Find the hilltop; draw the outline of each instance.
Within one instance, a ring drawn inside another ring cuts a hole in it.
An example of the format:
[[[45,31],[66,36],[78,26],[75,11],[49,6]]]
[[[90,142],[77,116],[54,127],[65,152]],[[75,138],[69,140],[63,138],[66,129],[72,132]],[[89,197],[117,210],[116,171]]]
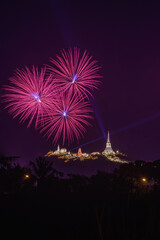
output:
[[[99,153],[82,154],[78,157],[78,153],[67,153],[69,152],[58,153],[51,151],[50,151],[45,155],[48,159],[49,157],[53,163],[54,168],[60,171],[64,172],[64,174],[77,174],[90,176],[96,174],[97,172],[98,171],[113,172],[115,168],[119,168],[120,165],[125,163],[129,163],[125,154],[119,153],[114,154],[106,155]]]

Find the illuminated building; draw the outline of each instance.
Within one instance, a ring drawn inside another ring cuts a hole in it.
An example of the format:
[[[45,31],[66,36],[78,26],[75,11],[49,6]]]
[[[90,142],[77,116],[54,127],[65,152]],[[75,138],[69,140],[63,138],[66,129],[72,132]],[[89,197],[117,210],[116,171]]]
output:
[[[67,149],[65,148],[61,148],[60,151],[60,153],[64,154],[62,153],[67,153]]]
[[[57,150],[56,150],[52,153],[56,155],[67,153],[67,149],[65,148],[61,148],[61,150],[58,144]]]
[[[79,157],[82,156],[82,152],[80,147],[78,150],[78,155]]]
[[[114,152],[111,145],[109,132],[108,130],[108,135],[107,139],[106,146],[103,152],[94,152],[87,154],[89,153],[82,153],[82,149],[79,147],[77,152],[75,153],[68,151],[68,153],[66,148],[60,148],[58,144],[57,150],[53,151],[49,151],[46,155],[48,157],[50,157],[54,155],[57,155],[57,158],[73,160],[95,159],[98,159],[99,157],[99,156],[103,155],[104,158],[110,161],[115,162],[124,163],[128,163],[128,161],[126,159],[127,155],[118,151]],[[145,180],[141,180],[144,182],[145,182]]]
[[[86,153],[83,153],[82,156],[86,158],[90,155]]]
[[[109,132],[108,130],[108,134],[106,146],[105,151],[104,149],[103,154],[115,154],[115,153],[112,148],[111,145]]]
[[[54,154],[60,154],[60,148],[58,144],[57,150],[54,151]]]
[[[100,152],[93,152],[89,155],[100,155]]]

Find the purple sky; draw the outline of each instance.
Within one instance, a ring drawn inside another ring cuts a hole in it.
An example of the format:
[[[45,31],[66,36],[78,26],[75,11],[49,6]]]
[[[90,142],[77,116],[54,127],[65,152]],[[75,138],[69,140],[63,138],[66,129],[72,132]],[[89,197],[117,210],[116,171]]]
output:
[[[110,131],[113,150],[117,150],[127,153],[132,159],[153,160],[160,159],[160,48],[160,6],[151,3],[145,6],[139,2],[127,5],[114,3],[110,4],[92,1],[49,1],[45,1],[4,1],[1,5],[0,23],[1,27],[0,49],[1,54],[0,89],[4,85],[9,83],[8,79],[13,75],[15,69],[26,66],[31,67],[35,65],[40,67],[44,64],[48,64],[50,57],[54,58],[59,53],[62,48],[66,49],[75,46],[79,47],[83,50],[87,49],[90,55],[99,62],[102,68],[100,73],[103,77],[103,82],[99,90],[95,92],[95,106],[96,116],[92,128],[88,128],[87,135],[79,142],[67,148],[73,148],[98,138],[102,136],[104,132]],[[1,104],[0,113],[0,152],[6,155],[13,155],[20,156],[22,162],[28,162],[45,153],[54,148],[51,140],[47,140],[32,127],[27,129],[26,124],[19,124],[18,118],[13,120],[6,110],[2,110],[5,105]],[[86,152],[95,151],[103,151],[105,147],[105,140],[103,136],[100,140],[84,146],[81,150]]]

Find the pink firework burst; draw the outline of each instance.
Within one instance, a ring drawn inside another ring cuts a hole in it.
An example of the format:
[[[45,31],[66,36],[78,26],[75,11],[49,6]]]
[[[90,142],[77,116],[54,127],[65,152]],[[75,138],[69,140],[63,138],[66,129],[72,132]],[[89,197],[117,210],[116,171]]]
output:
[[[72,143],[74,139],[80,140],[78,139],[83,136],[86,130],[85,126],[92,125],[87,121],[92,118],[91,114],[92,110],[88,101],[83,101],[85,100],[81,96],[73,95],[72,98],[69,97],[65,95],[61,95],[57,98],[59,99],[57,103],[54,106],[51,111],[46,114],[44,123],[41,127],[41,132],[45,132],[45,134],[49,139],[52,135],[53,137],[53,141],[54,145],[61,137],[63,140],[63,145],[67,139],[68,143]]]
[[[98,70],[101,68],[97,65],[97,61],[93,60],[92,61],[92,56],[87,55],[89,54],[85,50],[81,57],[80,54],[80,49],[76,48],[73,49],[75,50],[69,49],[68,51],[62,50],[61,52],[61,56],[57,56],[57,60],[51,59],[51,64],[52,62],[53,66],[48,66],[48,68],[52,75],[55,77],[56,81],[61,89],[65,92],[67,91],[67,93],[71,96],[76,93],[87,97],[87,99],[89,95],[93,96],[92,93],[93,90],[98,88],[100,81],[101,76],[99,75]]]
[[[35,121],[35,127],[37,127],[39,121],[43,121],[43,116],[51,107],[56,96],[56,93],[54,89],[53,79],[51,82],[51,76],[46,77],[45,74],[46,70],[43,67],[39,72],[38,68],[33,67],[31,72],[27,66],[22,70],[17,69],[14,76],[10,79],[11,85],[4,87],[7,92],[4,96],[4,102],[6,102],[6,108],[8,108],[10,113],[14,118],[18,116],[20,117],[20,122],[24,122],[25,120],[29,119],[28,126],[29,127],[34,119]]]

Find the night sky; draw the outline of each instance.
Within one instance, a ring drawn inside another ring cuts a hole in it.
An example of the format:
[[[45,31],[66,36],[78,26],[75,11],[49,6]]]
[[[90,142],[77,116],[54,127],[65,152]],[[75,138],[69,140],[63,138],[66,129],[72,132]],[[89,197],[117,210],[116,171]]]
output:
[[[136,4],[135,2],[127,4],[109,3],[105,3],[90,1],[62,1],[7,1],[1,2],[0,27],[1,31],[0,44],[1,61],[0,82],[1,94],[3,94],[2,88],[5,84],[9,84],[9,79],[13,74],[16,68],[22,68],[27,65],[30,69],[33,65],[40,67],[49,63],[49,58],[55,58],[56,54],[59,54],[61,49],[66,49],[77,46],[83,51],[87,49],[88,53],[96,60],[101,67],[100,73],[103,77],[101,86],[98,90],[94,92],[94,100],[95,118],[92,123],[93,127],[88,128],[84,138],[70,146],[63,146],[69,149],[78,147],[79,145],[86,144],[82,148],[82,152],[103,151],[105,147],[105,140],[104,135],[109,130],[111,134],[111,141],[113,150],[118,150],[127,154],[131,160],[142,160],[151,161],[160,159],[160,6],[151,4],[143,5],[140,1]],[[52,143],[52,139],[48,140],[32,127],[27,128],[27,123],[20,124],[18,118],[13,119],[4,108],[4,104],[1,102],[0,115],[0,153],[9,156],[21,156],[21,163],[27,163],[34,160],[38,156],[46,154],[50,150],[56,150]],[[85,144],[89,141],[94,141],[93,143]]]

